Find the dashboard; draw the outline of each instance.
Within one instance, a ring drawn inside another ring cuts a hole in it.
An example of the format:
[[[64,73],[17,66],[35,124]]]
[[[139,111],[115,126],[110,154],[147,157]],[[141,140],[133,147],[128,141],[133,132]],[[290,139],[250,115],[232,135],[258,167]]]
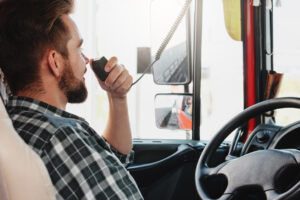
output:
[[[285,127],[275,125],[265,124],[258,125],[249,138],[243,147],[241,151],[241,155],[244,155],[251,152],[259,150],[270,149],[296,149],[300,150],[300,121],[298,121]]]

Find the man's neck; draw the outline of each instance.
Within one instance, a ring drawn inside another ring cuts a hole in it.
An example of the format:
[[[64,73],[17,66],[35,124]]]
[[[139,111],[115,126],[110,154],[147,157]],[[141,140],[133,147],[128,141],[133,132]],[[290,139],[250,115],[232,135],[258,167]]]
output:
[[[62,110],[64,110],[66,109],[67,99],[65,95],[60,91],[47,91],[41,92],[21,91],[23,92],[19,92],[15,95],[20,96],[22,96],[27,97],[41,101],[46,103],[50,105],[58,108]]]

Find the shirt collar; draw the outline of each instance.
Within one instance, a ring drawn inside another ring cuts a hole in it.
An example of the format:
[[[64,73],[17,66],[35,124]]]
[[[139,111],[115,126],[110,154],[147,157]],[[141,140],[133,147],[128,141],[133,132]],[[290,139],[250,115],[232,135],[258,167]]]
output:
[[[13,109],[30,110],[45,114],[61,117],[68,118],[74,118],[76,119],[85,121],[84,119],[80,117],[65,111],[53,106],[41,101],[27,97],[19,96],[11,96],[10,95],[9,100],[6,106],[9,110]]]

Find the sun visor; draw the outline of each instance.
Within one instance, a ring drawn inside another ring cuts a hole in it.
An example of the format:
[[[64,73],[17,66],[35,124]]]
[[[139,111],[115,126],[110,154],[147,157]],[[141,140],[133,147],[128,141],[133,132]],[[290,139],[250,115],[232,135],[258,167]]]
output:
[[[241,3],[240,1],[232,0],[223,0],[224,13],[225,25],[227,32],[232,39],[237,41],[241,41]]]

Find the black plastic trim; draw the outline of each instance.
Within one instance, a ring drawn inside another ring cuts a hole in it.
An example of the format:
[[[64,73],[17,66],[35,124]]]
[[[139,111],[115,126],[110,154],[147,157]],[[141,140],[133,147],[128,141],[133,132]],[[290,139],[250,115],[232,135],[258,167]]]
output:
[[[200,99],[201,91],[201,73],[202,41],[202,21],[203,17],[202,13],[203,7],[203,1],[201,0],[196,0],[195,3],[195,20],[194,41],[194,54],[193,59],[194,57],[193,67],[194,71],[193,78],[193,92],[194,96],[193,99],[194,106],[193,107],[193,132],[192,139],[195,140],[200,140],[200,134],[201,102],[201,97]]]

